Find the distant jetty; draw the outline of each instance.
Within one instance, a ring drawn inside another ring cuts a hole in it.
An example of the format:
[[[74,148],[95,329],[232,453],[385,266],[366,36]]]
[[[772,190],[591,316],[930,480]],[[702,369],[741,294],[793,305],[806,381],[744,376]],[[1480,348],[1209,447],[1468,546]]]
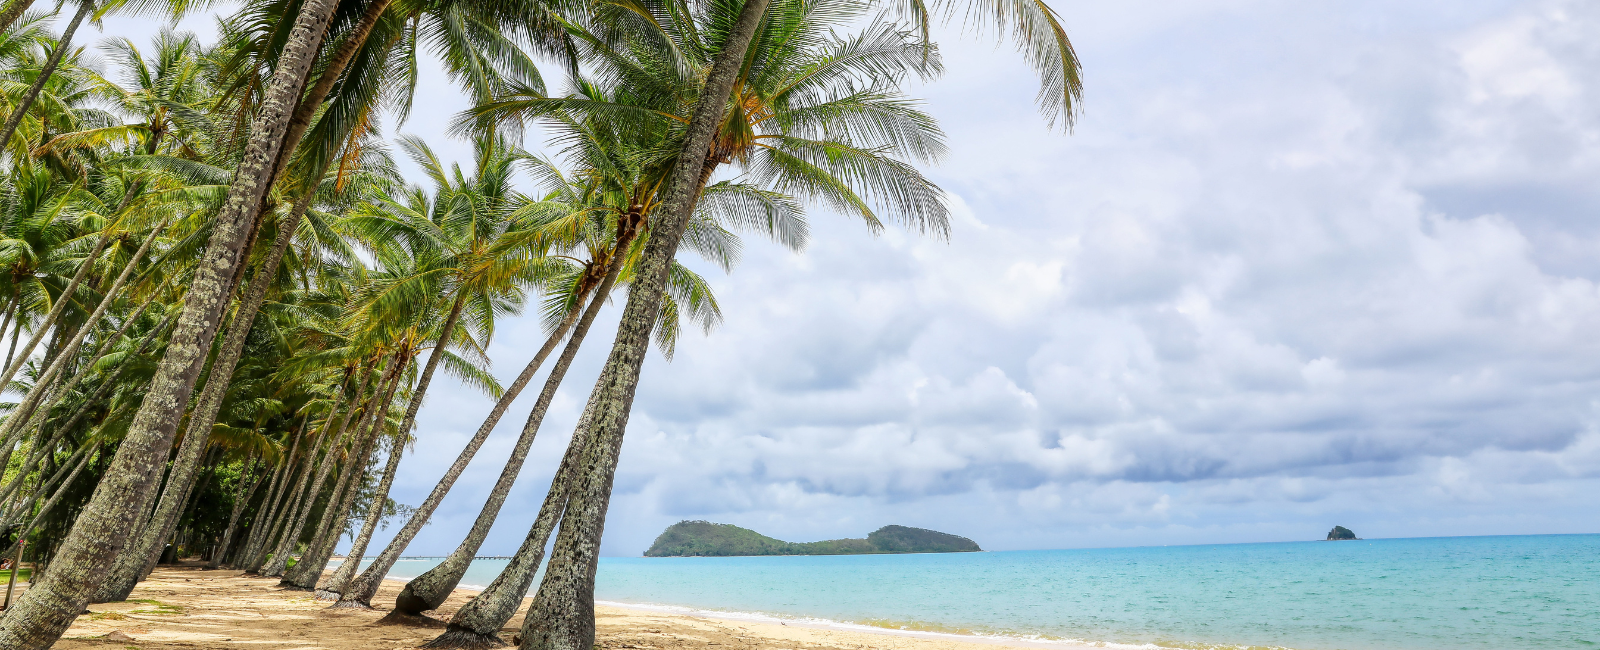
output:
[[[1360,540],[1350,529],[1337,525],[1327,534],[1326,541],[1335,541],[1356,540]]]
[[[894,525],[885,526],[872,533],[865,539],[841,539],[804,543],[785,542],[738,526],[701,521],[682,521],[667,528],[645,553],[645,557],[710,557],[800,555],[833,555],[976,552],[983,550],[973,541],[964,537],[926,529]]]

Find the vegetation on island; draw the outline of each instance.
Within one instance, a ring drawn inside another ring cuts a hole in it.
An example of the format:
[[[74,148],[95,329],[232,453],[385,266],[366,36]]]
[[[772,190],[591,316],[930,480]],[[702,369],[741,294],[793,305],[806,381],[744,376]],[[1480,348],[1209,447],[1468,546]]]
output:
[[[949,232],[946,197],[919,169],[944,155],[944,135],[907,89],[942,72],[930,22],[962,15],[1014,42],[1041,78],[1040,107],[1052,124],[1071,125],[1080,95],[1079,64],[1057,15],[1041,1],[968,0],[933,5],[852,0],[424,0],[314,0],[225,4],[75,0],[59,7],[12,0],[0,12],[0,383],[0,556],[13,559],[32,583],[0,616],[0,648],[48,649],[90,602],[123,601],[171,546],[176,555],[272,577],[343,607],[367,607],[388,569],[427,523],[517,397],[546,369],[516,441],[486,502],[450,560],[407,585],[391,616],[398,621],[436,607],[460,579],[515,483],[550,403],[604,304],[623,303],[612,346],[525,543],[491,587],[458,610],[433,647],[494,647],[543,563],[546,571],[519,633],[523,649],[592,650],[594,565],[635,390],[651,347],[670,358],[685,328],[711,329],[722,314],[710,282],[677,259],[684,252],[731,273],[749,235],[798,251],[808,241],[807,210],[818,205],[878,232],[890,223],[941,238]],[[415,426],[431,386],[454,381],[487,395],[483,423],[420,505],[405,507],[389,497]],[[470,143],[470,160],[445,161],[437,144],[399,133],[420,89],[419,61],[437,60],[471,108],[453,119],[451,135]],[[216,41],[167,28],[141,43],[118,38],[88,44],[80,27],[123,11],[175,22],[216,8]],[[499,324],[530,309],[543,327],[543,344],[510,384],[496,381],[488,354]],[[333,548],[347,535],[358,558],[385,520],[401,524],[369,568],[351,561],[324,577]],[[922,532],[885,529],[860,542],[876,549],[923,547]],[[551,147],[549,157],[524,148],[529,134]],[[422,178],[404,179],[399,159],[409,159]]]
[[[1355,540],[1359,539],[1350,529],[1337,525],[1327,534],[1326,541]]]
[[[801,543],[781,541],[738,526],[700,521],[682,521],[667,528],[644,554],[646,557],[812,555],[979,552],[983,549],[968,538],[926,529],[894,525],[884,526],[863,539],[850,538]]]

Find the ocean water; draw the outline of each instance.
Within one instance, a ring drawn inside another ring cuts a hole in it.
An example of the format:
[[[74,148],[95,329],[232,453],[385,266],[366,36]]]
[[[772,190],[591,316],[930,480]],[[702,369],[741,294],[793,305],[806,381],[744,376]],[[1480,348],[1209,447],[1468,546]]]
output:
[[[1298,650],[1400,650],[1600,648],[1600,535],[1441,538],[911,555],[711,558],[602,558],[597,578],[597,600],[852,623],[900,629],[1174,648],[1292,648]],[[463,580],[463,586],[486,586],[506,562],[480,559]],[[434,565],[433,561],[403,561],[390,576],[411,577]]]

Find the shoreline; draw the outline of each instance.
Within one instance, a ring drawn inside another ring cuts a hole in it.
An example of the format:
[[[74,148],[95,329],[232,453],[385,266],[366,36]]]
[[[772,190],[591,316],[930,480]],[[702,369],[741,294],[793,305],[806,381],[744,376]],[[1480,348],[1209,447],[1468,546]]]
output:
[[[629,603],[596,599],[596,606],[617,609],[740,623],[754,623],[819,630],[837,631],[976,644],[990,646],[1051,649],[1114,648],[1166,650],[1165,646],[1125,644],[1072,639],[1041,639],[1001,634],[987,634],[918,630],[878,626],[812,617],[786,617],[757,612],[746,612],[699,609],[680,605]]]
[[[217,649],[354,650],[415,648],[439,635],[447,619],[477,591],[458,587],[443,606],[429,614],[441,624],[436,627],[377,624],[388,610],[327,609],[331,602],[315,600],[310,592],[285,590],[277,586],[278,580],[223,570],[205,570],[197,566],[162,567],[137,586],[128,601],[93,605],[74,622],[54,647],[61,650],[137,647],[141,650]],[[1110,644],[1033,641],[1025,639],[892,629],[811,619],[798,619],[599,601],[596,605],[596,650],[919,650],[993,650],[1006,647],[1023,649],[1156,648]],[[373,602],[390,603],[400,591],[403,579],[385,579]],[[509,625],[500,631],[502,640],[511,641],[532,598],[525,598]]]
[[[1078,650],[1088,648],[1140,650],[1173,650],[1166,646],[1071,639],[1043,639],[1016,635],[951,632],[896,628],[814,617],[790,617],[761,612],[712,610],[680,605],[652,603],[634,603],[595,599],[597,612],[604,608],[667,616],[674,616],[743,624],[751,624],[910,638],[988,646],[1056,650]],[[482,591],[483,587],[472,585],[457,586],[455,591],[473,593]],[[385,582],[402,586],[412,578],[384,577]],[[525,604],[532,596],[524,598]]]

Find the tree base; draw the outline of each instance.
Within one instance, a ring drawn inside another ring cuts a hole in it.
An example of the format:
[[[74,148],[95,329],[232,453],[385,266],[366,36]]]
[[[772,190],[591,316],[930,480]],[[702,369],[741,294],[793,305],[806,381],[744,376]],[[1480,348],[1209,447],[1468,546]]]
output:
[[[329,605],[328,609],[350,609],[364,611],[375,611],[375,608],[358,601],[353,601],[338,600],[339,594],[332,594],[335,601],[332,605]]]
[[[397,610],[393,610],[374,624],[376,625],[399,625],[411,627],[442,628],[448,626],[447,622],[420,614],[411,614]]]
[[[341,595],[340,593],[321,589],[316,589],[314,596],[315,600],[330,601],[337,601]]]
[[[409,584],[397,597],[395,603],[395,610],[413,616],[420,615],[424,612],[437,609],[438,604],[430,603],[412,593]]]
[[[291,582],[280,582],[278,587],[286,591],[312,591],[312,589],[301,586]]]
[[[442,635],[418,647],[439,650],[483,650],[506,647],[511,644],[505,643],[501,638],[493,634],[481,634],[462,628],[451,625]]]

